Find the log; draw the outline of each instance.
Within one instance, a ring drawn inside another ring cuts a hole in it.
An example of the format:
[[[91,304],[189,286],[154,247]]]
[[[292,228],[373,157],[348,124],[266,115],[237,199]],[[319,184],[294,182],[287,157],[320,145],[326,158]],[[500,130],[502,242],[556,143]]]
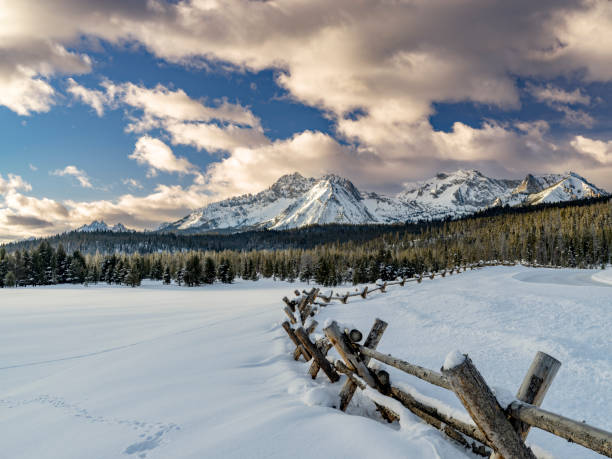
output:
[[[325,357],[333,345],[331,343],[326,337],[320,339],[315,342],[315,346],[320,350],[322,355]],[[319,363],[315,358],[309,369],[309,374],[311,375],[312,379],[316,379],[318,373],[320,369]]]
[[[289,309],[293,312],[295,312],[295,301],[293,301],[289,300],[286,296],[281,299],[286,303],[286,304]]]
[[[318,322],[315,320],[314,319],[306,330],[307,334],[309,335],[313,333],[318,325]]]
[[[349,368],[354,371],[370,386],[376,388],[377,386],[377,381],[373,375],[364,363],[356,354],[352,344],[344,333],[339,329],[337,322],[333,321],[330,326],[324,329],[325,333],[339,353]]]
[[[391,393],[393,398],[399,401],[412,412],[429,424],[444,432],[452,438],[464,444],[456,438],[456,432],[459,432],[467,436],[476,440],[485,445],[490,446],[487,439],[477,427],[459,420],[448,414],[440,411],[434,407],[428,405],[417,400],[409,394],[396,387],[391,387]],[[444,425],[450,426],[455,432],[449,432],[444,429]]]
[[[559,361],[548,355],[542,352],[538,352],[535,357],[517,393],[516,398],[521,401],[536,406],[540,406],[549,388],[561,365]],[[516,419],[511,419],[511,423],[524,441],[527,436],[531,426]],[[494,453],[490,459],[503,459],[498,453]]]
[[[364,344],[368,348],[375,349],[381,340],[382,336],[388,325],[387,323],[377,318],[368,335]],[[343,412],[346,410],[355,392],[356,388],[355,384],[351,380],[347,380],[340,393],[340,408]],[[362,356],[363,365],[367,366],[371,358]]]
[[[295,334],[304,347],[312,356],[318,363],[321,370],[327,375],[331,382],[335,382],[339,380],[339,376],[338,374],[330,363],[326,358],[310,339],[303,328],[301,327],[295,330]]]
[[[415,365],[409,363],[400,359],[379,352],[364,346],[359,346],[359,350],[363,355],[374,359],[389,365],[430,383],[448,390],[452,390],[450,384],[444,376],[434,371]]]
[[[301,353],[308,362],[312,357],[308,351],[303,347],[289,323],[289,322],[282,322],[282,326],[285,330],[294,344],[296,345],[296,351],[294,354],[294,358],[296,361]],[[298,354],[296,358],[296,353]],[[299,350],[299,353],[296,352]]]
[[[291,324],[296,324],[297,322],[297,321],[291,309],[287,306],[284,307],[283,310],[286,314],[291,322]]]
[[[336,369],[347,376],[347,383],[350,383],[355,388],[359,387],[361,390],[365,390],[367,386],[361,381],[356,378],[354,372],[349,369],[342,361],[339,360],[335,362]],[[385,420],[390,423],[400,419],[400,416],[395,412],[389,408],[378,403],[373,401],[373,402],[377,409]]]
[[[516,398],[521,401],[536,406],[541,406],[543,399],[558,371],[561,366],[561,362],[549,355],[542,352],[538,352],[535,357],[517,393]],[[530,426],[515,420],[513,424],[515,428],[524,440],[527,436]]]
[[[350,331],[348,335],[350,340],[355,343],[357,343],[361,341],[363,337],[362,333],[358,330],[356,329],[354,329]]]
[[[535,406],[526,404],[519,401],[515,401],[508,408],[508,413],[513,419],[517,419],[525,423],[543,430],[585,447],[608,457],[612,457],[612,433],[596,428],[585,423],[566,418],[558,414],[552,413]]]
[[[474,426],[455,419],[451,416],[441,413],[435,408],[424,404],[416,400],[410,395],[396,387],[391,387],[390,392],[392,398],[396,399],[412,412],[431,425],[441,430],[467,448],[470,446],[458,432],[456,426],[460,426],[465,432],[462,432],[479,441],[486,440],[480,431]],[[338,372],[345,374],[350,382],[356,387],[365,390],[367,386],[362,380],[355,378],[354,372],[347,367],[342,361],[338,360],[335,365]],[[374,402],[380,412],[382,410],[395,419],[399,419],[399,415],[388,408]]]
[[[443,374],[449,382],[453,390],[479,428],[490,443],[494,451],[509,459],[537,459],[532,450],[527,447],[506,416],[495,397],[482,376],[475,367],[469,357],[465,355],[462,362],[449,368],[443,368]]]

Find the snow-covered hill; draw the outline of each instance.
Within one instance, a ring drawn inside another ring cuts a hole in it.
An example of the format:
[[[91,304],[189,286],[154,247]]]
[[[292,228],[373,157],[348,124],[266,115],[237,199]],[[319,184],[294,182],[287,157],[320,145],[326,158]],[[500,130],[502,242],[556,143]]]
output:
[[[306,225],[335,223],[358,224],[413,222],[469,215],[492,206],[503,205],[526,205],[567,201],[609,194],[573,172],[535,176],[528,174],[523,181],[490,178],[475,170],[460,170],[450,174],[439,174],[430,180],[406,184],[404,190],[395,196],[390,196],[359,190],[347,179],[334,175],[326,175],[320,178],[306,178],[298,173],[283,176],[268,189],[256,194],[247,194],[210,204],[173,223],[165,223],[158,228],[162,231],[181,231],[195,233],[215,230],[236,231],[258,228],[281,229],[301,227]]]
[[[104,221],[100,220],[101,221],[94,221],[88,225],[84,225],[76,229],[77,232],[116,232],[118,233],[123,232],[127,232],[131,231],[122,224],[118,223],[112,226],[107,225]]]

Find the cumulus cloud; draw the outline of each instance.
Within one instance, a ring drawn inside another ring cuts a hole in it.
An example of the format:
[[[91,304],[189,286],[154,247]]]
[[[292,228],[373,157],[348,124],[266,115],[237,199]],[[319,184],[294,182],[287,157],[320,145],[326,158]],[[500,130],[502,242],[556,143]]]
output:
[[[75,98],[86,104],[91,106],[100,117],[104,114],[105,106],[112,103],[113,97],[106,92],[93,89],[88,89],[76,83],[75,79],[69,78],[67,91]]]
[[[51,175],[60,176],[71,176],[75,178],[82,187],[87,188],[93,188],[91,181],[86,172],[77,168],[77,167],[73,165],[69,165],[62,169],[55,170],[50,172]]]
[[[134,152],[128,157],[135,160],[140,164],[148,166],[149,168],[148,177],[155,177],[159,171],[171,173],[187,174],[197,172],[197,168],[186,159],[182,158],[176,157],[170,148],[165,143],[158,139],[148,136],[142,136],[136,143]]]
[[[8,174],[8,179],[3,178],[2,174],[0,174],[0,195],[12,193],[19,190],[31,191],[32,188],[30,184],[25,181],[22,177],[14,174]]]
[[[131,227],[141,229],[156,227],[162,221],[173,221],[183,216],[192,209],[202,205],[209,200],[209,195],[195,185],[187,187],[158,185],[153,192],[144,196],[136,196],[128,193],[113,200],[84,201],[70,200],[62,201],[26,195],[22,192],[32,191],[31,187],[19,176],[9,174],[7,180],[0,176],[0,241],[9,241],[32,236],[39,237],[70,230],[94,220],[103,219],[111,223],[121,222]]]
[[[83,37],[106,40],[112,44],[142,46],[160,59],[188,66],[213,66],[230,71],[276,69],[276,80],[294,100],[322,109],[334,124],[334,135],[306,131],[274,142],[266,138],[259,119],[246,107],[226,101],[194,100],[182,90],[103,81],[99,89],[87,89],[68,79],[68,93],[100,114],[118,106],[129,109],[127,130],[149,138],[131,156],[154,171],[181,173],[190,167],[173,154],[169,145],[151,137],[153,130],[162,129],[172,145],[186,145],[209,152],[226,152],[187,188],[160,188],[147,197],[127,195],[116,202],[72,203],[83,207],[77,218],[103,215],[129,217],[142,226],[158,210],[158,221],[170,215],[164,200],[198,206],[211,197],[261,189],[282,174],[296,169],[310,175],[331,171],[345,174],[362,186],[387,190],[408,179],[420,178],[441,169],[476,167],[495,175],[516,176],[528,171],[560,171],[569,165],[610,177],[607,143],[574,135],[569,141],[555,136],[545,122],[515,123],[484,122],[479,128],[456,122],[448,133],[435,131],[429,121],[435,102],[471,102],[515,109],[520,106],[520,92],[515,83],[516,76],[542,81],[565,77],[581,82],[612,82],[612,47],[601,45],[612,41],[612,2],[601,0],[555,0],[502,2],[478,0],[416,0],[411,2],[384,0],[279,0],[272,2],[237,0],[130,1],[60,0],[44,2],[25,0],[4,7],[0,22],[0,103],[23,115],[48,110],[58,99],[51,82],[55,75],[87,73],[92,67],[88,57],[70,50]],[[581,88],[568,91],[543,83],[531,88],[533,96],[559,110],[567,124],[590,127],[597,121],[587,112],[591,99]],[[165,169],[152,164],[154,154],[161,155]],[[116,206],[120,202],[138,214],[125,214]]]
[[[606,141],[588,138],[580,135],[578,135],[571,141],[571,145],[580,153],[591,157],[601,164],[606,165],[612,164],[612,140]]]

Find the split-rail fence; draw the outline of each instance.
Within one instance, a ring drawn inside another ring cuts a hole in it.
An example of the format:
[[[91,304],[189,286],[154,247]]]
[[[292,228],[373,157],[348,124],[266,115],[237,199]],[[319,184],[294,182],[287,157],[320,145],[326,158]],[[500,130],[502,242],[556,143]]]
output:
[[[294,299],[283,298],[285,312],[289,320],[281,324],[295,346],[294,360],[303,359],[311,364],[308,371],[314,380],[321,371],[333,383],[340,381],[340,373],[348,376],[339,392],[338,408],[345,412],[357,388],[376,395],[373,400],[382,417],[390,423],[400,418],[397,402],[427,423],[440,430],[450,439],[484,457],[513,459],[536,458],[525,441],[531,427],[539,428],[608,457],[612,457],[612,433],[540,408],[542,401],[561,365],[558,360],[542,352],[537,353],[516,395],[516,399],[506,407],[502,406],[468,355],[457,355],[438,372],[415,365],[396,357],[378,352],[376,349],[388,324],[377,318],[365,339],[361,331],[344,329],[335,320],[323,329],[325,336],[315,341],[310,337],[319,324],[313,318],[319,310],[334,300],[346,304],[351,297],[365,298],[375,292],[385,293],[390,286],[404,286],[411,282],[420,283],[427,278],[443,277],[491,265],[515,265],[509,262],[482,262],[394,281],[378,283],[374,288],[365,287],[352,293],[323,295],[318,288],[300,292],[296,290]],[[467,423],[439,406],[435,407],[414,397],[392,383],[389,373],[377,365],[369,365],[372,360],[388,365],[437,386],[454,392],[474,422]],[[327,354],[333,347],[341,358],[334,361]]]

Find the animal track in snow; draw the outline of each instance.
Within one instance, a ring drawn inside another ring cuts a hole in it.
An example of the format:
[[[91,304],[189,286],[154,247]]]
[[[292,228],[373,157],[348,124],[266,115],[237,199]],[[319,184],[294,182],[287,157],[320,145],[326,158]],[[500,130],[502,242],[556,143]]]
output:
[[[42,395],[29,399],[20,400],[4,399],[0,399],[0,407],[11,409],[27,405],[35,404],[48,405],[54,408],[61,409],[69,414],[86,422],[93,423],[111,425],[120,425],[128,427],[138,432],[142,432],[137,436],[140,440],[129,445],[123,452],[123,454],[132,455],[138,453],[138,457],[142,459],[146,458],[148,452],[158,447],[162,442],[165,435],[173,431],[182,429],[177,424],[160,422],[152,423],[136,420],[121,419],[112,417],[98,416],[92,414],[86,409],[81,407],[75,403],[71,403],[60,397],[55,397],[48,395]]]

